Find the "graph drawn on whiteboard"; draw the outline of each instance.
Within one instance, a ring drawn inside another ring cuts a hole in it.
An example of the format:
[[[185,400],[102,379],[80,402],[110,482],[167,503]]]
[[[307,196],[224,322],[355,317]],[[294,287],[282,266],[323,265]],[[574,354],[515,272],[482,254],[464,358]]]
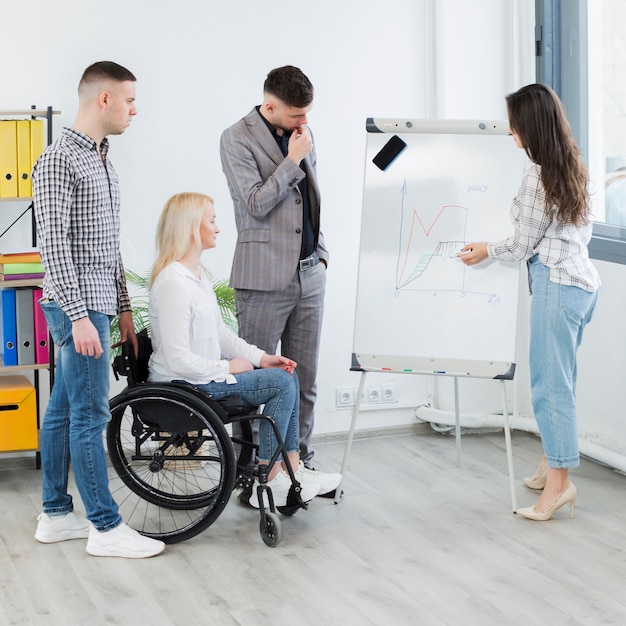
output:
[[[468,242],[498,241],[511,235],[510,208],[522,175],[525,157],[507,134],[507,123],[501,123],[496,131],[479,134],[467,130],[467,122],[450,123],[440,122],[441,128],[433,129],[434,121],[406,123],[401,133],[390,119],[390,130],[368,130],[353,355],[360,364],[399,371],[453,365],[469,375],[491,376],[495,368],[498,374],[514,362],[519,294],[519,263],[489,260],[468,268],[457,256],[458,251]],[[384,150],[392,133],[399,135],[406,146],[384,169],[372,162]]]
[[[466,190],[467,200],[464,205],[454,204],[446,204],[441,207],[432,221],[424,221],[420,213],[420,209],[408,201],[408,181],[404,179],[400,192],[400,204],[399,208],[400,226],[397,263],[395,281],[396,295],[403,291],[413,291],[432,292],[434,296],[444,292],[454,293],[463,297],[478,297],[488,304],[494,306],[500,304],[500,295],[492,289],[485,291],[473,286],[471,271],[460,261],[459,252],[467,242],[468,223],[474,212],[480,213],[481,195],[488,194],[488,186],[484,184],[469,185]]]

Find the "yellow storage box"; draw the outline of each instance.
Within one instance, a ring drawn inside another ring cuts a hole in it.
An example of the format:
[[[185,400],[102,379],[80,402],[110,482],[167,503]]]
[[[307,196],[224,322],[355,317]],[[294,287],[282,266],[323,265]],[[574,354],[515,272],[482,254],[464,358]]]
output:
[[[38,445],[36,394],[34,387],[25,375],[12,375],[10,376],[0,376],[0,451],[36,450]]]

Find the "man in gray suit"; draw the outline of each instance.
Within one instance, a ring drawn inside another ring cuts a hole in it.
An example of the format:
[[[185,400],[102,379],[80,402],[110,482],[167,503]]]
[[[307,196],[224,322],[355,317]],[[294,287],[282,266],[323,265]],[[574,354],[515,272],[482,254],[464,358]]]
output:
[[[316,155],[311,133],[306,123],[313,101],[313,87],[308,78],[296,67],[286,66],[272,70],[265,81],[263,103],[222,134],[220,146],[222,165],[233,201],[238,235],[229,284],[235,289],[240,337],[270,353],[275,353],[280,340],[282,353],[296,361],[300,387],[300,454],[305,466],[316,475],[325,488],[319,494],[334,492],[341,479],[340,474],[322,474],[312,468],[313,449],[311,444],[316,396],[316,379],[328,255],[320,228],[320,195],[316,177]]]

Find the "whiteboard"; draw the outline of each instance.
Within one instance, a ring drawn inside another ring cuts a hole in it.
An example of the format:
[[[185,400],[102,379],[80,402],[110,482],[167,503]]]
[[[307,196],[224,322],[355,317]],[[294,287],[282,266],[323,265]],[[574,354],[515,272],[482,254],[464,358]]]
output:
[[[352,369],[511,379],[514,373],[521,263],[489,260],[472,267],[465,266],[455,255],[467,242],[497,241],[513,234],[509,208],[521,182],[526,156],[509,135],[507,121],[371,119],[367,121],[367,142]],[[380,165],[380,153],[395,136],[407,145],[383,170]]]

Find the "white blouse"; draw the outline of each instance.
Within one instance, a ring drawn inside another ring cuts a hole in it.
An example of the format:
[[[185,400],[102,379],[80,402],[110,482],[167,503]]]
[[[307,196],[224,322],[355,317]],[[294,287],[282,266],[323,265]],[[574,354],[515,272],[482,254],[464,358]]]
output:
[[[256,368],[265,352],[238,337],[223,321],[210,277],[202,270],[200,280],[180,262],[174,262],[162,270],[156,278],[150,291],[149,312],[153,350],[149,363],[150,381],[169,381],[178,379],[197,384],[206,384],[210,382],[236,383],[235,377],[229,373],[228,359],[239,357],[249,360]]]

